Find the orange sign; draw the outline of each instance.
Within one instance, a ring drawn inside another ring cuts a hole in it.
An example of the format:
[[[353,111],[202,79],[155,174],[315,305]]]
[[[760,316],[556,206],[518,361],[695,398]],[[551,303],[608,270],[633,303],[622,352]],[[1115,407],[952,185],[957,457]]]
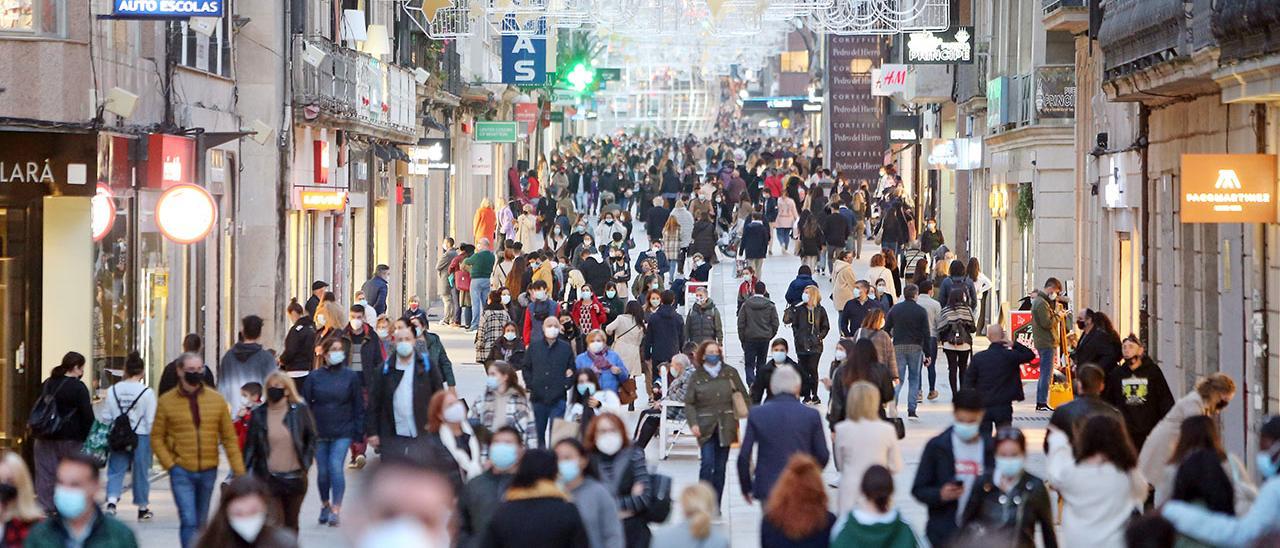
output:
[[[1181,165],[1181,223],[1275,223],[1279,221],[1277,205],[1277,157],[1273,155],[1249,154],[1183,154]]]
[[[306,210],[340,210],[344,208],[346,204],[346,191],[318,191],[304,190],[300,192],[301,209]]]

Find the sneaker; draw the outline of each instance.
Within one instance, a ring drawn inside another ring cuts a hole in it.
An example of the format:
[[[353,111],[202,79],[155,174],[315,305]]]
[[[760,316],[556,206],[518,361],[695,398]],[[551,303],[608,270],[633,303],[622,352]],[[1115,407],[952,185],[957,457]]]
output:
[[[328,524],[333,517],[333,515],[328,505],[322,506],[318,520],[318,525],[324,525]]]
[[[138,510],[138,521],[147,521],[151,520],[154,516],[153,512],[147,508],[142,508]]]
[[[331,514],[330,518],[328,522],[328,526],[335,528],[340,526],[340,518],[338,514]]]
[[[1054,409],[1048,405],[1046,404],[1037,404],[1035,411],[1046,411],[1050,412],[1054,411]]]
[[[939,392],[936,390],[931,390],[928,394],[928,400],[936,400],[939,396]]]
[[[105,513],[110,516],[115,516],[117,512],[116,504],[112,503],[108,503],[105,510]]]
[[[916,412],[911,410],[908,414],[908,418],[918,420],[919,418]]]

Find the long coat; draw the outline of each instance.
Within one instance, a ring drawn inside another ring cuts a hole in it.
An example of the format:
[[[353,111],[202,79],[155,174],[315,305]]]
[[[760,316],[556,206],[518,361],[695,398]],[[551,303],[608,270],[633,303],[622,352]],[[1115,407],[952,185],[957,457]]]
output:
[[[614,338],[612,348],[621,358],[630,370],[638,370],[641,363],[641,346],[645,333],[645,326],[637,324],[635,318],[628,314],[621,314],[604,328],[606,333]]]
[[[699,221],[694,224],[692,238],[692,242],[689,248],[689,256],[699,252],[709,262],[713,264],[717,263],[716,247],[717,239],[715,227],[714,223],[710,221]]]
[[[702,367],[696,368],[689,381],[685,399],[685,407],[686,419],[690,426],[697,426],[699,430],[698,442],[700,446],[705,443],[718,431],[718,440],[721,447],[728,447],[738,439],[738,421],[735,415],[732,396],[734,391],[740,392],[745,402],[749,397],[749,393],[736,369],[723,364],[718,375],[714,378]]]
[[[847,302],[853,299],[853,290],[857,280],[857,276],[851,264],[840,260],[835,260],[833,268],[833,280],[834,284],[833,293],[833,301],[834,306],[837,311],[842,310]]]

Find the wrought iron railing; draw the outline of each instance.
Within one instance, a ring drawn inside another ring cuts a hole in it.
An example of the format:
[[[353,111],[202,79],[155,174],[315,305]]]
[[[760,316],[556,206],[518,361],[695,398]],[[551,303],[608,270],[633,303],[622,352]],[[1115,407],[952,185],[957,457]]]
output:
[[[416,125],[416,85],[413,73],[402,67],[381,61],[370,55],[339,46],[322,37],[305,37],[297,34],[293,41],[294,59],[293,82],[295,107],[315,106],[325,115],[363,123],[373,128],[414,135]]]
[[[1043,12],[1046,15],[1058,9],[1065,8],[1088,8],[1088,0],[1042,0]]]

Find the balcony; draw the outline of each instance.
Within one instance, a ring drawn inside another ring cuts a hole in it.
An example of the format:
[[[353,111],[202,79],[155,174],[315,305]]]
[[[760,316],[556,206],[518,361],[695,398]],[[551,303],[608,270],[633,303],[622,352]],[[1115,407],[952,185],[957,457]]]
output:
[[[1032,72],[1012,76],[1007,78],[1008,111],[1007,116],[997,111],[988,130],[997,133],[1027,126],[1068,126],[1073,123],[1077,92],[1074,65],[1038,65]],[[1004,105],[988,106],[998,109]]]
[[[294,57],[293,72],[293,103],[299,118],[309,122],[398,142],[417,142],[416,81],[412,72],[399,66],[381,61],[372,56],[339,46],[322,37],[308,38],[298,35],[293,38]]]
[[[1046,31],[1064,31],[1076,34],[1085,32],[1089,27],[1089,9],[1087,0],[1042,0],[1043,10],[1043,23]]]
[[[1212,16],[1212,30],[1220,45],[1220,67],[1214,76],[1222,90],[1222,100],[1227,103],[1255,103],[1280,101],[1280,2],[1220,2]]]
[[[985,99],[987,80],[988,53],[982,52],[975,55],[975,63],[968,65],[958,65],[956,69],[956,95],[954,100],[958,106],[974,101],[972,110],[980,110],[986,106],[978,100]]]
[[[1216,41],[1210,31],[1212,16],[1211,0],[1109,0],[1104,11],[1098,39],[1104,54],[1104,89],[1112,100],[1157,103],[1168,100],[1162,96],[1191,95],[1217,92],[1217,87],[1212,78],[1212,70],[1217,64]]]

